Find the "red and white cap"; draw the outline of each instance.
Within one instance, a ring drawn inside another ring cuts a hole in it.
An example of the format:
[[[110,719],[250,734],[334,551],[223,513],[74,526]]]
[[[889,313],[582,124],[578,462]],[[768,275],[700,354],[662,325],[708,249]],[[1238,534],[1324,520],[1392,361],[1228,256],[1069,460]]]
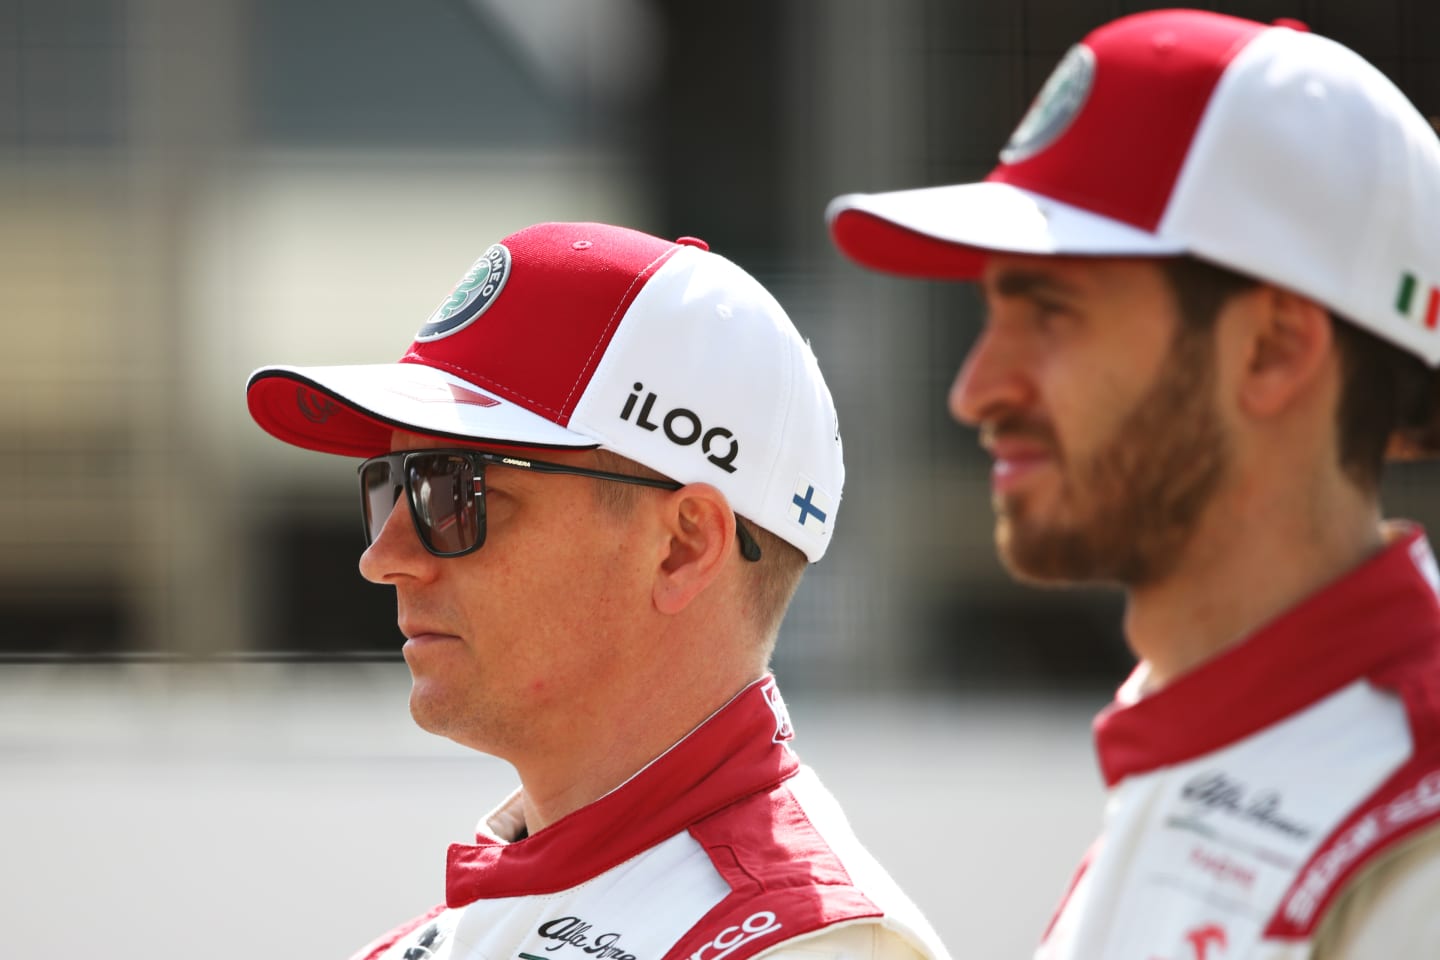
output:
[[[751,275],[691,237],[671,242],[625,228],[594,223],[545,223],[522,230],[489,247],[420,328],[411,346],[397,363],[316,367],[266,366],[253,373],[246,388],[249,410],[260,427],[287,443],[324,452],[367,458],[387,451],[396,428],[435,438],[508,447],[611,450],[682,482],[708,482],[724,492],[736,512],[793,544],[815,562],[829,546],[845,475],[834,403],[812,352],[775,299]]]
[[[977,277],[987,251],[1070,256],[1194,256],[1302,293],[1435,366],[1440,364],[1440,142],[1430,124],[1387,78],[1351,50],[1287,20],[1272,26],[1210,12],[1166,9],[1127,16],[1096,29],[1063,58],[1000,155],[1001,163],[980,183],[836,198],[826,211],[833,237],[840,250],[867,267],[914,276],[957,279]]]

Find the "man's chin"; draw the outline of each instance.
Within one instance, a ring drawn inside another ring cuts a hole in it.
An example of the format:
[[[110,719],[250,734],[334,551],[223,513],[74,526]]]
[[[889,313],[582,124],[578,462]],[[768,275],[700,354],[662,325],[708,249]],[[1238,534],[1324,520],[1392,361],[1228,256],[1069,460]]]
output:
[[[1104,579],[1096,574],[1093,552],[1083,538],[1071,533],[1030,530],[1019,530],[1013,520],[1002,516],[997,519],[995,535],[996,548],[1001,563],[1013,578],[1026,584],[1047,587],[1069,587],[1096,584]]]
[[[1048,567],[1037,565],[1024,559],[1018,559],[1007,553],[1001,552],[1000,557],[1002,564],[1013,580],[1030,586],[1060,589],[1087,585],[1092,582],[1085,578],[1067,574]]]
[[[453,715],[453,710],[445,706],[445,699],[441,691],[434,689],[434,682],[421,676],[414,676],[409,701],[409,708],[412,719],[419,728],[433,734],[444,736],[449,736],[447,718]]]
[[[475,704],[457,695],[455,691],[422,677],[415,677],[409,700],[410,715],[417,727],[430,734],[448,739],[470,749],[500,757],[507,756],[502,751],[503,745],[508,742],[505,725],[496,725],[483,711],[477,711]]]

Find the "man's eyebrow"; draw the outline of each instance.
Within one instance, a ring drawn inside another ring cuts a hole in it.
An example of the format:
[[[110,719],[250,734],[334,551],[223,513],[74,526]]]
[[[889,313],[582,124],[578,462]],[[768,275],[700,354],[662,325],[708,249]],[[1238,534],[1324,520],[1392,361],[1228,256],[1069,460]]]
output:
[[[1016,268],[1004,270],[986,284],[987,292],[992,295],[1008,298],[1032,296],[1046,294],[1070,297],[1080,293],[1080,289],[1049,272]]]

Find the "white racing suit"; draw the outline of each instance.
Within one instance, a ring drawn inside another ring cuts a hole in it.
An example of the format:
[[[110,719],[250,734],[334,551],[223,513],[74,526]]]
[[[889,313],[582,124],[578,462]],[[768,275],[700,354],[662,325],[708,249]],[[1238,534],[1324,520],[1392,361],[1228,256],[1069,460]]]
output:
[[[1036,955],[1038,960],[1411,960],[1440,958],[1440,609],[1434,556],[1419,530],[1401,527],[1383,552],[1237,644],[1151,695],[1140,695],[1140,670],[1095,723],[1099,759],[1109,791],[1102,836],[1087,855]]]
[[[751,685],[692,733],[607,795],[525,839],[518,791],[488,819],[474,843],[451,846],[446,875],[446,903],[363,948],[352,960],[739,960],[765,952],[784,954],[795,943],[824,951],[826,956],[878,960],[949,960],[921,913],[855,838],[835,800],[789,748],[792,730],[775,682],[768,677]]]

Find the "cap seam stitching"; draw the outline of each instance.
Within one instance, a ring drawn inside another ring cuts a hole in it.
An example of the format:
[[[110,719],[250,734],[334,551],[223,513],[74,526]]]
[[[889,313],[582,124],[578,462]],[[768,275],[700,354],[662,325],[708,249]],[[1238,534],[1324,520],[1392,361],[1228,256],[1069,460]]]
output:
[[[608,342],[607,335],[615,328],[622,305],[627,303],[631,292],[641,280],[649,275],[656,265],[679,249],[678,245],[672,245],[643,268],[633,279],[617,303],[606,326],[595,340],[591,351],[562,404],[562,410],[569,408],[571,401],[585,376],[586,370],[592,370],[592,365],[602,342]],[[632,307],[634,301],[629,301]]]

